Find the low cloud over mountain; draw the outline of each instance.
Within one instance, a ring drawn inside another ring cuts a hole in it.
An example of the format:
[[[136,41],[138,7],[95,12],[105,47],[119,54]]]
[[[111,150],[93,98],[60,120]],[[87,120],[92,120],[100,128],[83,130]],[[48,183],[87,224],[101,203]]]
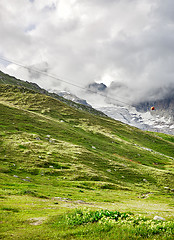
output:
[[[39,74],[11,63],[0,61],[0,69],[17,77],[35,82],[45,88],[53,88],[59,90],[69,89],[72,92],[80,97],[84,97],[86,86],[95,82],[107,85],[107,94],[112,98],[116,97],[123,101],[136,102],[163,98],[168,95],[173,94],[171,90],[174,88],[174,73],[173,69],[174,55],[174,46],[173,42],[174,38],[174,13],[173,15],[174,4],[174,0],[140,0],[115,0],[117,1],[109,0],[87,0],[83,1],[77,0],[68,1],[60,0],[37,1],[16,0],[10,1],[0,2],[0,18],[1,22],[0,35],[1,35],[0,56],[14,61],[20,63],[25,66],[31,66],[40,70],[47,74],[56,76],[56,78],[51,78],[48,76],[43,76]],[[93,96],[87,94],[88,102],[93,101]],[[61,78],[66,81],[60,81]]]

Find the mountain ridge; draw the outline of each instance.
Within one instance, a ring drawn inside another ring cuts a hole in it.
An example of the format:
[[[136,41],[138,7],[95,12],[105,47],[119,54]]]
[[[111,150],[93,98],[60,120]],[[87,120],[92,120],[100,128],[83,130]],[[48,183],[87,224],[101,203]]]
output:
[[[98,114],[102,116],[106,115],[102,112],[98,111],[90,106],[91,105],[85,104],[80,103],[82,102],[75,102],[70,100],[72,99],[67,99],[62,96],[59,95],[53,92],[50,92],[42,88],[35,83],[22,80],[18,79],[14,77],[4,73],[1,70],[0,73],[0,84],[7,84],[14,85],[30,89],[45,95],[50,96],[59,100],[66,103],[67,104],[76,108],[79,109],[90,112],[97,115]]]
[[[1,72],[0,73],[0,84],[10,84],[26,87],[33,90],[49,96],[53,97],[63,102],[67,103],[67,104],[76,108],[96,114],[108,116],[127,124],[131,125],[143,130],[159,132],[170,134],[174,135],[174,99],[171,94],[168,98],[161,99],[161,100],[145,102],[141,102],[137,104],[133,104],[132,106],[126,106],[122,107],[113,105],[106,107],[94,108],[83,99],[81,99],[74,95],[65,91],[49,90],[48,91],[39,87],[36,83],[29,82],[17,79]],[[102,92],[107,90],[107,86],[101,83],[94,83],[89,85],[89,90],[97,93],[98,91]],[[155,106],[155,111],[150,111],[151,106]]]

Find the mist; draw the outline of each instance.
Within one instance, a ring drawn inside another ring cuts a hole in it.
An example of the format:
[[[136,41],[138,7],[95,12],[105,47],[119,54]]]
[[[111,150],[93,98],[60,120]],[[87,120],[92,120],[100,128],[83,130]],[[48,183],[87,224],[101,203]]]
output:
[[[0,53],[0,57],[10,59],[11,63],[0,60],[0,69],[5,72],[18,78],[36,83],[40,86],[47,89],[66,90],[86,99],[90,104],[97,105],[100,101],[100,104],[107,105],[113,98],[123,102],[134,103],[143,101],[156,100],[173,95],[174,83],[174,72],[173,68],[174,56],[174,1],[170,0],[163,1],[159,0],[149,1],[151,0],[101,0],[86,0],[82,1],[78,0],[50,0],[46,1],[38,0],[33,1],[19,0],[9,0],[5,1],[0,0],[0,15],[1,25],[0,32],[1,38]],[[101,92],[97,93],[92,93],[87,90],[88,86],[94,82],[106,84],[107,88],[102,92],[106,97],[101,96]],[[12,62],[20,63],[29,68],[24,68],[16,65]]]

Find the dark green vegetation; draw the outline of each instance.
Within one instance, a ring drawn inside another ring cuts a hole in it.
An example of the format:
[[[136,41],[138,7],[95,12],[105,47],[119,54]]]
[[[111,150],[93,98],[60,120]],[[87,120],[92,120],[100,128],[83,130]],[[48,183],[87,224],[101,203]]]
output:
[[[73,212],[65,215],[63,217],[53,218],[54,228],[59,227],[62,222],[62,228],[65,232],[70,228],[72,229],[76,227],[76,235],[83,231],[84,237],[87,235],[90,240],[89,235],[91,239],[94,237],[93,233],[95,234],[95,229],[96,227],[101,234],[100,236],[94,236],[98,239],[113,239],[120,239],[121,237],[124,239],[129,236],[129,239],[151,238],[156,237],[163,237],[163,239],[171,239],[171,237],[174,233],[174,222],[170,221],[166,222],[151,220],[147,218],[143,217],[137,217],[130,213],[122,213],[115,211],[104,210],[96,211],[87,211],[77,210]],[[87,228],[93,228],[93,232],[89,231],[85,233],[82,228],[78,226],[83,226],[88,223],[90,227]],[[109,233],[109,238],[104,234]],[[79,231],[77,233],[77,226]]]
[[[145,132],[109,118],[91,109],[89,114],[88,108],[75,107],[69,100],[68,104],[41,93],[25,85],[23,81],[18,84],[14,84],[16,80],[4,74],[1,83],[9,83],[0,85],[0,186],[1,216],[0,223],[1,229],[0,238],[5,239],[143,239],[173,239],[173,224],[172,220],[174,211],[173,191],[174,187],[174,136]],[[163,222],[152,220],[155,215],[163,216],[167,221]]]

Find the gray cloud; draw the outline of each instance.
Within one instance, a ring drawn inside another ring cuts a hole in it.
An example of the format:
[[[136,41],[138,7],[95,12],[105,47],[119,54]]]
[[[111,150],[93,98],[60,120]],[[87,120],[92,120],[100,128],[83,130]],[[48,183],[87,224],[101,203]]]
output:
[[[86,0],[82,1],[78,0],[51,0],[45,1],[37,0],[33,1],[17,0],[9,0],[5,1],[0,0],[0,18],[1,24],[0,31],[1,39],[0,52],[1,56],[14,60],[27,66],[34,66],[41,70],[70,82],[83,88],[95,81],[105,83],[108,87],[107,92],[108,96],[122,100],[128,99],[128,102],[133,102],[155,98],[159,99],[169,94],[174,84],[174,72],[173,68],[174,56],[174,23],[174,13],[173,15],[174,4],[173,0],[156,0],[152,1],[148,0]],[[6,65],[0,62],[0,66],[1,70],[20,78],[35,82],[46,88],[66,89],[80,96],[88,98],[89,102],[95,102],[94,96],[91,96],[81,89],[48,77],[28,71],[12,64]]]
[[[41,73],[47,74],[49,69],[48,64],[47,62],[41,62],[41,63],[33,65],[28,67],[29,77],[33,79],[37,79],[42,77],[44,75]]]

